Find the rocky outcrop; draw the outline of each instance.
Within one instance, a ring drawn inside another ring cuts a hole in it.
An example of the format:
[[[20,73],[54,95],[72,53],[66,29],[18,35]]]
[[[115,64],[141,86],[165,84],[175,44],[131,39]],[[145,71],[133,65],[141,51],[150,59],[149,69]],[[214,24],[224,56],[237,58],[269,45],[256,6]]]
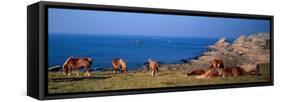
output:
[[[233,43],[231,47],[232,53],[237,55],[237,58],[243,58],[237,62],[244,63],[242,62],[254,63],[268,63],[270,59],[270,34],[268,33],[260,33],[252,35],[251,35],[247,37],[240,37]]]
[[[216,50],[222,50],[226,48],[230,45],[227,41],[226,43],[226,38],[224,37],[220,39],[213,45],[210,45],[209,48],[209,50],[213,51]]]
[[[209,67],[210,63],[210,61],[216,58],[217,59],[221,59],[224,61],[225,65],[230,66],[242,64],[246,64],[253,63],[257,64],[262,63],[268,63],[270,60],[270,34],[268,33],[259,33],[248,36],[243,35],[238,38],[231,44],[227,42],[226,38],[222,38],[217,41],[214,45],[209,46],[209,50],[202,55],[202,56],[195,60],[192,60],[190,63],[191,66],[201,67],[205,68]]]

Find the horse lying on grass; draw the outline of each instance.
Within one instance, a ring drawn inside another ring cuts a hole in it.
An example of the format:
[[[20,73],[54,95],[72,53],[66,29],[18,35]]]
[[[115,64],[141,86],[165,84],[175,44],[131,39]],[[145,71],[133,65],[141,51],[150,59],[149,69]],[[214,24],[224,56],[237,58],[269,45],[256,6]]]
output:
[[[255,64],[246,65],[249,67],[240,67],[236,66],[230,67],[226,67],[222,69],[220,68],[214,68],[210,69],[203,74],[199,76],[195,77],[198,79],[210,78],[215,77],[234,77],[248,75],[261,75],[260,73],[260,69],[259,65]]]
[[[201,75],[205,73],[205,70],[204,70],[200,68],[193,68],[190,70],[186,72],[188,73],[185,73],[185,76],[197,75]]]
[[[245,65],[240,65],[240,67],[238,66],[231,67],[227,67],[223,69],[222,70],[220,74],[223,77],[241,76],[246,75],[261,75],[260,72],[260,68],[258,64],[243,64]]]
[[[222,69],[217,68],[213,68],[208,70],[203,74],[195,77],[198,79],[202,79],[216,77],[220,77],[220,75],[219,74]]]
[[[225,67],[224,66],[223,61],[219,59],[215,59],[211,61],[211,65],[209,69],[203,75],[202,72],[204,71],[197,69],[192,69],[190,73],[186,74],[188,75],[191,74],[200,75],[195,78],[200,79],[215,77],[233,77],[247,75],[261,75],[260,72],[260,68],[258,64],[245,64],[237,66]]]
[[[246,75],[246,72],[240,67],[234,66],[232,67],[227,67],[221,70],[219,74],[221,77],[234,77]]]

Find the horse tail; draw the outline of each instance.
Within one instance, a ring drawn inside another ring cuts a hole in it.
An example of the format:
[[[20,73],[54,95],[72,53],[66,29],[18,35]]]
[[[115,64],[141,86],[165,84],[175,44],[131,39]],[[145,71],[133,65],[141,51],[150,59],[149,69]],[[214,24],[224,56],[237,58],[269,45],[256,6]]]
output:
[[[119,63],[121,66],[121,70],[123,74],[126,70],[126,63],[123,59],[119,59]]]
[[[153,67],[155,68],[153,69],[157,71],[158,69],[158,64],[156,62]]]

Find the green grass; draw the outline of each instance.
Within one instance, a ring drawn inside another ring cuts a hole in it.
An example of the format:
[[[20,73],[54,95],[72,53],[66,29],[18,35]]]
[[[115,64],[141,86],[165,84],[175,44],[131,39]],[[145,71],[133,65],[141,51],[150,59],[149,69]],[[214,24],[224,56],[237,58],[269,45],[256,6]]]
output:
[[[112,71],[96,72],[92,72],[90,78],[84,77],[83,73],[79,76],[73,73],[71,76],[66,76],[59,72],[49,72],[49,76],[48,85],[49,93],[57,93],[80,92],[95,91],[114,90],[127,89],[150,88],[166,87],[187,86],[201,85],[222,84],[239,83],[258,82],[262,82],[269,81],[270,77],[269,64],[261,64],[261,68],[262,76],[251,76],[249,75],[237,77],[218,78],[202,79],[196,79],[195,76],[184,76],[182,71],[179,70],[177,71],[161,70],[156,77],[152,77],[150,72],[129,72],[126,74],[113,74]]]

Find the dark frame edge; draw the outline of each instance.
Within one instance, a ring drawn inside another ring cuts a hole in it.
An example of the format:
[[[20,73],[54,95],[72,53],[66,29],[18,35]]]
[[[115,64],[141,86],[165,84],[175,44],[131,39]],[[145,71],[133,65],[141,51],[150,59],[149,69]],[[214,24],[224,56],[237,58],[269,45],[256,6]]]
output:
[[[46,96],[44,87],[45,88],[46,87],[45,82],[46,78],[45,80],[45,69],[46,69],[44,60],[46,59],[44,58],[48,56],[45,56],[45,52],[46,48],[45,50],[46,45],[44,45],[45,43],[45,27],[44,29],[45,24],[44,20],[45,18],[44,13],[45,15],[44,10],[44,5],[45,7],[44,2],[43,4],[41,0],[39,3],[39,22],[40,24],[38,30],[39,28],[39,38],[38,36],[39,42],[38,41],[39,45],[39,69],[40,67],[38,74],[39,72],[39,79],[40,77],[39,84],[39,92],[40,90],[39,97],[40,95],[39,99],[43,101]]]
[[[39,2],[37,2],[27,7],[27,95],[37,99],[39,99],[39,92],[40,94],[39,87],[40,87],[39,82],[39,72],[38,74],[39,68],[38,69],[39,64],[38,62],[39,58],[38,54],[39,52],[39,47],[38,43],[39,41],[38,36],[39,32],[38,27],[40,25],[39,20]]]
[[[270,78],[271,84],[273,87],[274,83],[274,16],[270,16]]]
[[[163,14],[184,15],[187,15],[187,11],[189,15],[202,16],[221,17],[232,16],[228,18],[241,18],[260,19],[268,19],[274,16],[272,15],[265,15],[240,13],[236,13],[220,12],[203,11],[195,10],[183,10],[175,9],[159,8],[141,7],[123,6],[112,5],[96,4],[77,3],[62,2],[46,1],[41,1],[39,2],[45,5],[52,6],[56,7],[56,6],[60,7],[63,6],[67,8],[70,7],[70,8],[81,9],[90,9],[95,8],[95,10],[105,10],[109,11],[128,12],[146,13]]]

